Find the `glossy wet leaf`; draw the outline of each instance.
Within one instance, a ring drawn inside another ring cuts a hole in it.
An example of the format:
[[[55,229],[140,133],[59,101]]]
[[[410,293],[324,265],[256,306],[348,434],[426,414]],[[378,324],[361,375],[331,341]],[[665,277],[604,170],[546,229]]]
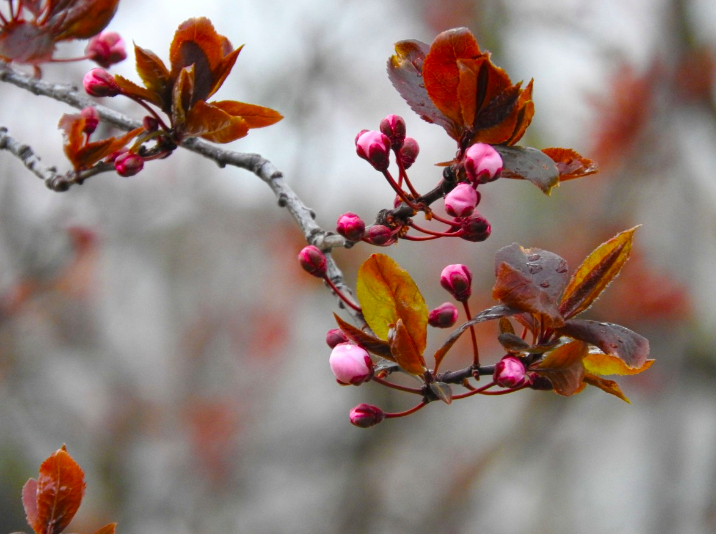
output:
[[[402,369],[411,374],[418,375],[422,375],[425,371],[425,362],[422,353],[424,349],[419,349],[411,334],[408,330],[402,319],[398,319],[392,332],[392,336],[389,336],[389,340],[391,352],[396,362]]]
[[[532,284],[541,289],[552,299],[557,302],[568,283],[568,264],[563,258],[551,252],[537,248],[524,248],[516,243],[514,243],[498,250],[495,255],[495,268],[497,273],[501,264],[505,263],[516,269],[529,278]]]
[[[423,79],[428,95],[437,108],[447,117],[462,127],[466,125],[463,116],[458,90],[460,83],[460,69],[458,65],[458,59],[474,59],[482,55],[477,42],[468,28],[456,28],[441,33],[435,38],[425,59],[423,67]]]
[[[444,358],[463,333],[472,326],[484,322],[491,320],[495,320],[513,315],[520,311],[502,305],[498,305],[483,311],[472,318],[471,320],[464,323],[454,331],[437,351],[434,355],[435,365],[434,371],[436,372]]]
[[[619,234],[601,245],[588,256],[572,276],[562,298],[560,309],[566,318],[572,317],[588,309],[603,291],[617,276],[628,259],[631,252],[634,232],[639,227],[634,227]]]
[[[36,487],[37,511],[37,525],[42,526],[40,531],[33,526],[37,534],[60,534],[71,521],[80,506],[85,491],[84,473],[79,466],[63,448],[55,452],[41,465]]]
[[[542,361],[531,366],[530,369],[544,375],[552,382],[555,392],[564,396],[570,396],[576,393],[580,388],[584,374],[584,367],[582,361],[588,352],[588,345],[582,341],[573,341],[559,347],[546,355]]]
[[[559,172],[559,177],[560,181],[565,181],[578,178],[596,173],[599,169],[595,162],[582,156],[572,149],[558,148],[549,148],[541,150],[554,161]]]
[[[628,398],[624,395],[619,386],[615,381],[606,379],[587,373],[584,374],[583,381],[588,384],[597,387],[603,391],[612,395],[630,404],[631,404]]]
[[[348,338],[355,343],[373,354],[392,361],[395,361],[390,349],[390,344],[386,341],[380,339],[366,333],[341,319],[338,315],[334,314],[334,317],[339,327]]]
[[[429,45],[416,40],[399,41],[395,45],[396,54],[389,58],[387,66],[389,79],[395,88],[412,109],[416,113],[424,120],[430,123],[434,123],[444,128],[452,138],[458,140],[461,132],[460,127],[453,121],[444,115],[435,105],[430,98],[425,87],[422,73],[425,57],[429,50]]]
[[[508,307],[539,316],[547,326],[557,327],[564,323],[556,303],[547,291],[534,284],[532,279],[516,268],[504,262],[498,266],[495,285],[492,294],[493,298],[501,302]]]
[[[217,101],[210,104],[220,109],[231,116],[241,118],[248,129],[260,128],[272,125],[280,121],[284,117],[279,113],[272,109],[256,105],[233,101]]]
[[[642,366],[637,368],[629,368],[624,361],[619,357],[602,353],[590,353],[583,361],[586,371],[592,374],[601,376],[610,375],[633,375],[638,374],[650,368],[655,360],[646,360]]]
[[[615,324],[586,320],[571,319],[556,331],[561,334],[584,341],[601,349],[604,353],[618,357],[624,361],[628,367],[637,369],[642,367],[646,363],[649,353],[649,343],[647,339],[623,326]]]
[[[395,326],[400,318],[413,340],[418,351],[422,354],[426,347],[428,310],[423,297],[410,275],[388,256],[381,254],[373,254],[360,267],[357,280],[356,293],[362,308],[365,320],[373,331],[379,338],[387,340],[389,329]]]
[[[550,195],[553,188],[559,185],[560,176],[555,162],[548,156],[541,151],[530,147],[521,147],[498,145],[494,149],[501,155],[503,162],[503,169],[501,176],[505,178],[520,179],[526,179],[535,185],[545,194]]]

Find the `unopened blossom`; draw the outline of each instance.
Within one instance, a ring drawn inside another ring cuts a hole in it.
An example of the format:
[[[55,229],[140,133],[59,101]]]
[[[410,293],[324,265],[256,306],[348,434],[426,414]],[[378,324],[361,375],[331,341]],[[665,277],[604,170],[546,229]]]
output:
[[[343,385],[359,385],[369,379],[373,376],[373,363],[367,351],[361,347],[357,345],[349,343],[340,343],[334,347],[329,358],[329,364],[332,371],[338,382]]]
[[[464,302],[471,296],[471,286],[472,274],[468,267],[462,264],[453,264],[445,267],[441,273],[440,282],[442,287],[448,291],[457,301]]]
[[[376,131],[366,131],[359,135],[356,140],[356,150],[358,155],[369,162],[376,170],[383,171],[387,170],[389,166],[389,159],[391,144],[390,139],[383,133]]]
[[[445,211],[450,215],[454,217],[466,217],[472,214],[480,199],[480,195],[471,184],[460,183],[446,195],[444,201]]]
[[[465,170],[469,178],[474,184],[485,183],[495,180],[499,175],[503,168],[503,162],[501,156],[491,145],[483,143],[475,143],[466,151],[464,163]]]

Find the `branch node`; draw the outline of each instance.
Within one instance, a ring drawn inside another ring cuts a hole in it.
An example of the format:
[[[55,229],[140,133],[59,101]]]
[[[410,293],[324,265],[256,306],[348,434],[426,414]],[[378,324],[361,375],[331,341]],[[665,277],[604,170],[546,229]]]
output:
[[[288,204],[288,198],[286,194],[284,193],[280,193],[278,199],[278,206],[283,208],[287,206]]]

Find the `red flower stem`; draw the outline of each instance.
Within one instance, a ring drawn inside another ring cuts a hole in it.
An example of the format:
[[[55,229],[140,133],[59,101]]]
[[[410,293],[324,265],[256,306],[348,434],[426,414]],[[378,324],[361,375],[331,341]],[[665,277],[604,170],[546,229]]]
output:
[[[524,389],[528,387],[528,383],[524,385],[514,388],[501,390],[499,391],[485,392],[482,394],[487,395],[502,395],[511,393]],[[454,396],[453,399],[455,398]]]
[[[398,165],[399,171],[399,183],[403,184],[402,183],[403,178],[405,182],[408,187],[412,195],[416,198],[420,196],[414,188],[411,183],[407,175],[407,173],[401,160],[398,155],[398,151],[395,151],[396,159]]]
[[[132,95],[122,92],[122,95],[126,96],[140,105],[146,109],[157,121],[160,126],[163,130],[169,131],[170,129],[164,122],[160,116],[149,106],[145,102],[138,98]]]
[[[410,221],[408,225],[416,230],[429,235],[441,237],[454,237],[456,234],[456,232],[438,232],[423,228],[415,224],[414,222]]]
[[[412,209],[419,212],[419,207],[415,204],[408,198],[403,190],[397,184],[388,170],[383,171],[384,176],[396,193],[401,199],[404,202]]]
[[[521,340],[522,339],[524,340],[526,337],[527,331],[528,333],[528,329],[525,325],[525,327],[523,327],[523,331],[521,336]]]
[[[400,238],[410,241],[425,241],[437,239],[441,236],[417,236],[405,235]]]
[[[452,227],[456,225],[455,221],[451,221],[435,214],[433,211],[431,214],[432,219],[446,224]]]
[[[0,13],[0,20],[3,24],[7,25],[8,23],[7,19]]]
[[[389,382],[380,378],[373,376],[372,380],[380,384],[390,388],[406,392],[423,395],[421,389],[406,387],[408,386],[403,386]]]
[[[347,298],[335,285],[328,277],[329,276],[324,276],[323,279],[336,294],[340,299],[354,310],[362,313],[362,309]]]
[[[394,418],[403,417],[409,415],[416,412],[428,404],[424,401],[423,401],[412,408],[402,412],[390,413],[385,413],[385,418]]]
[[[17,19],[19,12],[19,8],[16,13],[14,7],[14,2],[13,0],[9,0],[9,5],[10,17],[13,22]]]
[[[478,388],[474,388],[470,391],[466,393],[455,395],[453,395],[452,400],[457,400],[465,398],[472,396],[476,394],[490,394],[485,392],[486,390],[495,386],[495,382],[491,382],[486,385],[482,387]]]
[[[474,329],[474,325],[470,325],[470,330],[473,348],[473,367],[479,368],[480,364],[479,359],[479,351],[477,343],[476,334]],[[469,322],[472,318],[467,300],[464,300],[463,304],[467,319]]]

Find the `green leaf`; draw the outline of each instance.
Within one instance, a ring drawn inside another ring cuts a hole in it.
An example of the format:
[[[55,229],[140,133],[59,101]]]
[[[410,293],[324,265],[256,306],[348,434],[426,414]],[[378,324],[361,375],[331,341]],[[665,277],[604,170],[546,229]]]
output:
[[[565,318],[570,318],[588,309],[604,290],[616,277],[630,256],[634,233],[638,226],[620,233],[601,245],[591,253],[574,273],[565,291],[560,304],[560,309]]]
[[[408,273],[389,257],[382,254],[374,254],[363,263],[359,269],[356,290],[357,297],[361,305],[366,322],[379,338],[387,340],[389,330],[394,327],[401,318],[405,328],[415,344],[416,349],[422,354],[426,347],[428,310],[424,299],[417,286]]]

